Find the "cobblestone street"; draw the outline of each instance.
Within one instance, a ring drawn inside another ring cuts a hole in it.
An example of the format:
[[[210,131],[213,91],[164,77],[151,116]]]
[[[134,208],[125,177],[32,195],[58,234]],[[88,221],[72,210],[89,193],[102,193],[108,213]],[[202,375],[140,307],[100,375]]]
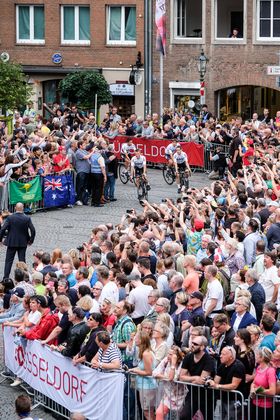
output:
[[[127,209],[134,208],[140,211],[141,207],[138,201],[135,187],[131,182],[124,186],[117,180],[116,191],[116,197],[118,201],[108,204],[102,208],[95,208],[85,206],[42,212],[32,215],[32,220],[37,232],[34,244],[28,248],[27,260],[29,267],[32,260],[32,253],[38,249],[43,249],[47,251],[51,251],[58,246],[65,252],[80,245],[87,240],[90,234],[91,228],[100,223],[118,223],[122,215]],[[149,201],[157,203],[163,198],[177,198],[176,189],[176,185],[170,186],[165,183],[161,171],[154,169],[148,169],[148,174],[151,186],[151,190],[149,194]],[[0,386],[0,420],[17,420],[14,409],[14,400],[22,391],[19,387],[16,391],[9,386],[11,380],[5,380]],[[192,177],[190,182],[191,186],[202,187],[209,184],[207,175],[200,173],[195,173]],[[51,414],[47,413],[42,409],[37,409],[32,412],[32,416],[50,420],[55,418]],[[3,245],[0,249],[0,256],[1,278],[3,274],[5,252],[6,248]],[[1,368],[3,365],[2,333],[0,336],[0,358]]]

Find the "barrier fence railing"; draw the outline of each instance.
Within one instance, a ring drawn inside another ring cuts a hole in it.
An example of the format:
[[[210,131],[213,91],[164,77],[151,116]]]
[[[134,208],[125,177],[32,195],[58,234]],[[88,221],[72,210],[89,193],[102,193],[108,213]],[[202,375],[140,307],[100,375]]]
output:
[[[250,397],[244,392],[221,389],[214,389],[210,387],[179,381],[159,380],[149,376],[141,376],[130,372],[118,371],[117,375],[126,376],[124,393],[119,395],[124,412],[118,417],[127,420],[151,420],[183,420],[187,419],[202,420],[278,420],[280,413],[280,394],[272,397],[260,393]],[[40,384],[40,391],[36,388],[32,388],[26,376],[22,376],[25,381],[21,386],[33,399],[33,408],[41,406],[64,418],[69,418],[70,414],[69,409],[48,396],[47,388],[48,380],[44,381],[45,385]],[[93,417],[89,416],[88,420],[100,420],[105,417],[100,406],[96,400],[96,412],[100,413]],[[26,357],[30,357],[35,364],[31,350],[34,343],[30,344],[26,351]],[[105,393],[108,384],[98,389],[98,395]],[[45,352],[49,351],[47,346],[40,353],[43,361]],[[113,372],[104,371],[99,373],[106,376]],[[64,358],[70,367],[72,363],[68,358]],[[40,362],[39,369],[44,370],[44,365]],[[115,404],[109,408],[114,414]],[[57,357],[57,353],[52,351],[53,358]],[[20,371],[13,374],[21,377]],[[90,367],[90,363],[85,363],[86,368]],[[90,392],[94,393],[96,389],[92,388]],[[12,346],[11,342],[9,348],[9,354]],[[30,366],[26,362],[26,370]],[[7,368],[12,368],[9,362]],[[48,357],[49,365],[52,361]],[[23,360],[21,366],[25,365]]]
[[[161,166],[166,164],[165,153],[165,148],[172,140],[154,138],[150,139],[140,137],[118,136],[112,140],[118,157],[121,158],[120,154],[122,145],[130,138],[136,146],[141,149],[147,160],[148,166],[156,167]],[[229,146],[212,142],[199,143],[180,141],[180,143],[183,149],[188,155],[189,163],[193,171],[211,172],[213,169],[213,163],[210,159],[210,152],[214,152],[218,145],[222,153],[228,156]]]
[[[69,176],[70,174],[73,184],[74,191],[76,184],[76,172],[73,170],[69,170],[59,173],[51,173],[45,176],[40,176],[40,185],[42,192],[42,199],[37,201],[24,202],[24,211],[27,213],[32,213],[41,210],[46,210],[50,208],[49,206],[45,205],[44,194],[44,179],[51,176],[56,177]],[[37,176],[21,177],[16,181],[23,184],[27,184],[34,180]],[[9,180],[8,187],[8,208],[10,212],[14,212],[15,204],[10,204],[10,186],[13,180]],[[62,207],[58,204],[57,206],[52,206],[52,208],[57,207]],[[52,187],[55,191],[55,185]],[[70,205],[70,199],[68,203]]]

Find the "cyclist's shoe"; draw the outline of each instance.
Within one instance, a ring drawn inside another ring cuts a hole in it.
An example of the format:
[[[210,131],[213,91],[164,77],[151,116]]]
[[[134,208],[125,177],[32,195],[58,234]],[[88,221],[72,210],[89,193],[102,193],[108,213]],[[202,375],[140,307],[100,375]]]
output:
[[[181,192],[181,188],[179,186],[177,192],[179,195]]]
[[[147,191],[150,191],[151,189],[151,187],[148,183],[146,186]]]

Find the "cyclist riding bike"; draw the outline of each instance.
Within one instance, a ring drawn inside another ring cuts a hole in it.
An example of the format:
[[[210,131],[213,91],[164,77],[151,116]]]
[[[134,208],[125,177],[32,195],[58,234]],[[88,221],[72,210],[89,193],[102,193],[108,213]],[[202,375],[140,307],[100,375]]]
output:
[[[191,174],[191,170],[188,162],[188,158],[186,153],[182,151],[181,145],[177,145],[175,154],[173,156],[174,163],[175,167],[176,177],[176,181],[178,188],[178,194],[181,193],[181,187],[184,185],[181,185],[180,175],[179,172],[185,171],[185,177],[187,178],[192,175]]]
[[[135,178],[136,186],[139,187],[139,178],[142,176],[146,182],[147,186],[146,185],[147,190],[150,190],[150,186],[148,182],[147,174],[146,157],[141,154],[141,150],[137,148],[135,151],[135,156],[132,157],[131,162],[131,180],[134,176]]]
[[[121,151],[121,156],[124,160],[124,165],[126,169],[127,173],[128,172],[130,165],[132,156],[135,152],[136,148],[137,147],[133,144],[132,139],[127,139],[127,141],[126,142],[122,144]]]
[[[176,151],[176,147],[181,144],[179,144],[177,139],[175,137],[170,144],[165,148],[165,157],[168,163],[168,166],[171,168],[175,167],[174,166],[173,155],[174,155]]]

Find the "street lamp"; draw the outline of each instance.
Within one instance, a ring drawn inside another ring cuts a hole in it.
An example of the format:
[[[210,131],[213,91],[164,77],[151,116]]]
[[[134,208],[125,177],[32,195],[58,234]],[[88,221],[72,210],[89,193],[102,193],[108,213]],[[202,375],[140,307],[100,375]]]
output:
[[[200,76],[200,102],[201,106],[205,104],[205,77],[207,64],[208,60],[202,48],[201,53],[201,55],[200,53],[198,68]]]

